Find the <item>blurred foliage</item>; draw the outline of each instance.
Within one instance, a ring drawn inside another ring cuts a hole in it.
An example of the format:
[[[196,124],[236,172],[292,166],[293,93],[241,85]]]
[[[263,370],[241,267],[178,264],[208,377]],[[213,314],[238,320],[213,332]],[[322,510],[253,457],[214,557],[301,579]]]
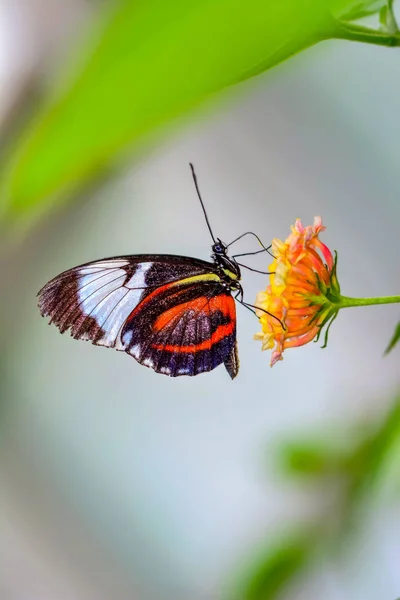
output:
[[[398,397],[392,407],[380,423],[368,426],[368,424],[360,428],[360,433],[354,432],[358,441],[354,448],[345,459],[343,465],[343,478],[346,484],[344,495],[344,512],[353,522],[357,512],[356,508],[362,503],[367,502],[371,496],[379,491],[379,486],[385,474],[390,458],[400,439],[400,397]]]
[[[292,534],[285,535],[282,542],[271,546],[256,560],[243,581],[237,585],[241,600],[273,600],[280,598],[297,577],[307,570],[315,559],[337,559],[349,539],[349,535],[356,535],[365,512],[363,508],[377,495],[387,473],[399,479],[400,394],[385,415],[377,422],[363,421],[352,427],[345,426],[335,434],[311,436],[304,440],[290,441],[279,447],[278,462],[284,475],[298,481],[313,478],[313,497],[320,492],[322,497],[326,490],[334,491],[335,501],[316,513],[314,522],[308,523],[307,528],[294,525]],[[395,462],[395,468],[390,471],[388,467],[391,460]],[[399,484],[397,480],[391,487],[393,492]]]
[[[279,459],[281,469],[290,476],[302,478],[307,477],[313,477],[330,476],[337,473],[342,469],[348,450],[348,448],[339,445],[336,440],[318,439],[315,438],[310,441],[308,440],[288,442],[281,449]]]
[[[3,215],[12,220],[27,222],[35,218],[53,202],[67,198],[85,184],[104,174],[128,148],[132,149],[163,125],[192,109],[217,92],[272,67],[292,55],[324,39],[339,37],[387,44],[392,41],[385,35],[377,36],[364,29],[360,38],[360,31],[343,28],[337,19],[354,19],[379,11],[385,3],[377,0],[248,0],[245,4],[240,0],[175,0],[171,3],[160,0],[121,0],[106,7],[107,14],[100,13],[96,29],[88,32],[88,38],[70,64],[60,70],[58,82],[33,119],[22,131],[15,142],[6,163],[1,165]]]
[[[357,20],[376,13],[387,6],[389,0],[353,0],[349,1],[343,0],[335,0],[331,3],[332,11],[336,18],[344,20]]]
[[[399,322],[396,327],[395,331],[385,351],[385,354],[388,354],[396,346],[400,339],[400,322]]]
[[[398,25],[394,14],[393,7],[393,0],[388,0],[382,7],[380,11],[380,22],[384,30],[390,32],[394,32],[398,31]]]
[[[276,543],[275,547],[269,548],[265,553],[258,561],[256,568],[246,583],[245,588],[241,594],[243,600],[274,600],[288,582],[292,580],[308,566],[313,556],[314,550],[314,542],[318,541],[308,531],[300,531],[282,539]]]

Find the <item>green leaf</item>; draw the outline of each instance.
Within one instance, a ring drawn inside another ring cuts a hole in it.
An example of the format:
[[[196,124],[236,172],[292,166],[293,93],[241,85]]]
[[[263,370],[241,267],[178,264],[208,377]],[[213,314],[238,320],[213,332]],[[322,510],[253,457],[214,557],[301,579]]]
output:
[[[241,587],[243,591],[239,597],[244,600],[275,600],[292,581],[297,576],[307,567],[314,552],[317,538],[312,532],[302,533],[295,533],[276,544],[275,548],[269,549],[256,563],[252,570],[247,576],[245,584]]]
[[[385,351],[385,355],[386,355],[392,351],[395,346],[396,346],[400,339],[400,321],[397,325],[393,335]]]
[[[337,27],[330,9],[331,0],[192,0],[126,0],[112,5],[114,10],[107,19],[102,15],[96,31],[89,32],[87,42],[61,72],[69,74],[67,80],[62,77],[49,97],[22,133],[0,175],[4,215],[17,220],[32,218],[47,208],[56,200],[64,199],[107,171],[128,150],[133,150],[168,123],[193,109],[218,92],[267,69],[320,40],[334,37]]]
[[[283,472],[291,476],[312,477],[328,476],[339,473],[343,467],[343,462],[346,455],[347,447],[339,446],[326,438],[324,441],[322,438],[309,441],[288,442],[281,447],[279,454],[279,461]]]
[[[372,425],[364,424],[363,431],[359,431],[359,440],[353,451],[349,454],[343,465],[343,470],[346,475],[348,484],[346,513],[352,521],[356,517],[361,504],[369,499],[378,491],[394,448],[397,447],[400,434],[400,397],[397,398],[380,423]]]
[[[387,0],[333,0],[331,6],[333,15],[337,18],[343,20],[356,20],[378,13],[381,9],[387,5]]]
[[[380,11],[380,22],[382,26],[383,30],[384,30],[390,33],[395,33],[399,31],[395,15],[393,9],[393,0],[387,0],[387,1]]]

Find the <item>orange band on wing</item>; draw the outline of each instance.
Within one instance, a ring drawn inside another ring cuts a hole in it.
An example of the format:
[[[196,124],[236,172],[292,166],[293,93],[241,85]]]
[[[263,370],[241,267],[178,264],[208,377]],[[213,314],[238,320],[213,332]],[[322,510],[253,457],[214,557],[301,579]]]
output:
[[[184,285],[184,289],[178,291],[175,295],[183,294],[189,285],[198,284],[205,282],[220,282],[220,279],[218,275],[214,273],[202,273],[204,274],[195,275],[176,280],[159,287],[145,297],[133,310],[128,317],[128,320],[135,316],[137,312],[141,311],[145,305],[162,292],[167,290],[172,287]]]
[[[134,317],[136,313],[142,310],[145,305],[157,295],[175,285],[176,285],[176,282],[173,282],[166,284],[163,286],[158,287],[152,292],[145,297],[132,311],[128,317],[127,320],[128,321],[133,317]]]
[[[170,321],[176,317],[182,317],[187,310],[192,310],[196,312],[205,312],[209,314],[217,310],[230,319],[235,320],[235,313],[234,302],[231,296],[223,295],[218,295],[209,299],[204,296],[202,296],[191,301],[176,305],[162,313],[156,320],[153,325],[153,330],[158,331],[162,330]]]
[[[169,345],[157,344],[152,344],[152,348],[175,353],[194,353],[203,350],[210,350],[212,346],[233,333],[235,328],[235,321],[233,321],[228,324],[219,326],[209,339],[198,344],[194,344],[189,346]]]

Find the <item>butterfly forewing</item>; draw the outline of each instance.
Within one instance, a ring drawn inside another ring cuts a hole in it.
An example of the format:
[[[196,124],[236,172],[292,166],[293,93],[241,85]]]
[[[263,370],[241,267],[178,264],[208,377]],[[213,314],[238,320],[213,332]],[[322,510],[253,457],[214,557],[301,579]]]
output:
[[[89,340],[93,343],[125,351],[135,357],[138,362],[170,376],[192,375],[211,370],[223,362],[232,378],[237,374],[237,361],[233,360],[236,336],[236,324],[235,305],[229,290],[222,283],[214,264],[192,258],[167,255],[140,255],[113,258],[85,264],[67,271],[50,281],[39,293],[39,307],[42,315],[49,317],[62,333],[68,330],[74,338]]]

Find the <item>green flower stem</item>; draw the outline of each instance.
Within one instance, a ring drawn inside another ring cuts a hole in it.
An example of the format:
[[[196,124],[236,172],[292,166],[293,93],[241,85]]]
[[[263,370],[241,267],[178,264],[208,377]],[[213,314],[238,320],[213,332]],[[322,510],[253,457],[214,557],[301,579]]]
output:
[[[329,289],[318,296],[309,296],[310,305],[319,305],[320,307],[314,317],[318,322],[319,331],[314,340],[316,343],[319,339],[323,328],[327,325],[325,332],[323,348],[327,347],[329,332],[331,326],[333,322],[337,317],[340,309],[349,307],[353,307],[377,305],[396,303],[400,303],[400,296],[391,296],[372,298],[354,298],[342,296],[337,293],[333,295]],[[387,352],[390,351],[400,337],[400,329],[399,336],[395,333],[394,341],[390,343]]]
[[[348,23],[337,23],[337,27],[333,37],[339,39],[343,39],[384,46],[393,47],[400,46],[400,32],[397,31],[393,33],[378,31],[368,28]]]
[[[340,296],[340,300],[336,304],[337,308],[341,308],[363,306],[376,305],[383,304],[400,303],[400,296],[391,296],[372,298],[353,298],[342,296]]]

